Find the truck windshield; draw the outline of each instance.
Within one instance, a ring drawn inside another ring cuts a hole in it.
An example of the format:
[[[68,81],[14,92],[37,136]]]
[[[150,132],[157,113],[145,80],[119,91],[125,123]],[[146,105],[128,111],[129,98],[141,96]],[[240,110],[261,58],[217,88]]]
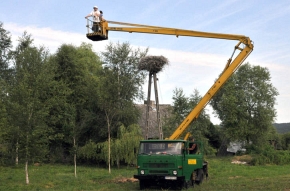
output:
[[[145,154],[149,155],[154,154],[170,154],[174,155],[178,154],[182,154],[182,150],[184,147],[183,142],[144,142],[140,144],[139,153],[140,154]]]

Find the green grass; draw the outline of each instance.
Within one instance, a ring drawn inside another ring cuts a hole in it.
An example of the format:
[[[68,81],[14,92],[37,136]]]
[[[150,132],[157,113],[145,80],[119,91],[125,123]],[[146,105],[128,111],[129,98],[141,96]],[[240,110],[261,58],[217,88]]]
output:
[[[231,157],[226,159],[212,159],[208,161],[210,162],[209,169],[209,176],[208,181],[204,182],[204,184],[200,186],[195,190],[232,190],[236,191],[253,190],[267,190],[280,191],[278,190],[286,191],[290,191],[290,164],[288,165],[279,166],[275,165],[255,166],[231,164]]]
[[[121,181],[131,177],[136,173],[136,169],[132,167],[119,169],[111,168],[111,174],[108,173],[108,169],[93,167],[86,167],[82,166],[77,168],[77,178],[74,177],[74,170],[73,166],[57,165],[44,165],[40,166],[29,166],[29,172],[30,184],[26,186],[25,181],[24,166],[12,167],[0,167],[0,190],[13,190],[26,191],[48,190],[79,191],[87,191],[91,190],[110,191],[117,191],[138,190],[139,186],[138,182]],[[212,158],[208,160],[209,164],[209,178],[200,185],[188,190],[195,190],[212,191],[217,190],[222,191],[231,190],[238,191],[257,190],[290,191],[290,164],[281,166],[274,165],[258,166],[252,166],[231,164],[231,158]],[[155,189],[147,189],[151,191]]]
[[[14,167],[0,167],[0,190],[19,190],[23,191],[25,190],[29,191],[34,190],[60,190],[67,191],[94,190],[120,190],[135,189],[138,187],[138,183],[131,185],[127,183],[118,184],[116,181],[122,177],[132,177],[135,171],[135,168],[112,169],[111,174],[109,174],[108,170],[103,168],[91,167],[77,167],[77,178],[74,177],[74,170],[73,166],[57,165],[44,165],[40,166],[29,166],[29,174],[30,184],[26,186],[25,181],[24,166]]]

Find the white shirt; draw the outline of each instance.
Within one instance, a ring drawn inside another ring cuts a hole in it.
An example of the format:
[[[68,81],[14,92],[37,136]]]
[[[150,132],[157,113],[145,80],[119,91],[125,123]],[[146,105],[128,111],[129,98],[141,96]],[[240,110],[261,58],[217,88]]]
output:
[[[100,13],[97,9],[97,11],[93,11],[90,13],[91,17],[92,15],[94,19],[92,20],[95,22],[100,22],[99,15],[100,17]]]

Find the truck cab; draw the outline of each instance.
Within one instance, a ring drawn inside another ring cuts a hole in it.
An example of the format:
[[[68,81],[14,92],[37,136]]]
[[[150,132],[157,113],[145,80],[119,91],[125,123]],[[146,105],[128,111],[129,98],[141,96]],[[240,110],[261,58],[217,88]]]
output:
[[[191,142],[184,140],[141,140],[139,150],[137,161],[137,175],[134,175],[134,178],[139,179],[140,188],[141,190],[151,186],[160,186],[184,188],[188,188],[188,186],[193,186],[196,182],[196,184],[200,184],[205,176],[207,176],[207,162],[204,161],[203,156],[203,144],[197,141],[193,142],[197,145],[196,153],[190,154],[188,149]]]

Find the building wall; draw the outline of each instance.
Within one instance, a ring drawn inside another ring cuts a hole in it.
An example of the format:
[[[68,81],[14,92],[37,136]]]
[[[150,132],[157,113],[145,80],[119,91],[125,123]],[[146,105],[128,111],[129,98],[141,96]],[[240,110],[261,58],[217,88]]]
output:
[[[156,105],[154,101],[150,101],[149,106],[149,127],[148,138],[159,138],[159,131],[158,127],[157,114]],[[145,100],[144,103],[145,104],[137,104],[136,106],[140,109],[141,115],[141,116],[139,119],[138,123],[142,130],[142,134],[145,138],[146,130],[146,113],[147,105]],[[170,115],[170,113],[172,106],[169,104],[159,104],[159,108],[161,125],[161,128],[164,120],[164,119]]]

